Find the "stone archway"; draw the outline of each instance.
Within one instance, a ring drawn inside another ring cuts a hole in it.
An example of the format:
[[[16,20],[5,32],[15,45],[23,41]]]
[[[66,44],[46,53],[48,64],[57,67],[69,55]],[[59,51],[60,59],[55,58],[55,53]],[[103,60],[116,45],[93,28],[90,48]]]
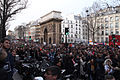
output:
[[[61,38],[61,23],[62,19],[61,16],[61,12],[57,11],[53,11],[49,13],[50,14],[44,15],[42,18],[41,16],[40,27],[41,25],[40,30],[40,38],[43,38],[43,42],[45,42],[47,44],[60,44],[61,40],[60,42]],[[52,17],[55,16],[57,17]]]
[[[51,44],[51,36],[49,39],[49,44]]]
[[[45,27],[44,34],[44,42],[46,42],[47,44],[48,40],[48,32],[46,28]]]

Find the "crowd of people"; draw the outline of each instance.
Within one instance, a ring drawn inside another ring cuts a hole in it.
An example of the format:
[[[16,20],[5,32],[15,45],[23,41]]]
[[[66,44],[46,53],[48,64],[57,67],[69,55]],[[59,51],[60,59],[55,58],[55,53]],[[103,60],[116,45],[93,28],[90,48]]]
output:
[[[18,42],[10,41],[9,39],[5,38],[1,41],[0,46],[0,77],[1,75],[0,80],[13,80],[12,75],[13,77],[15,65],[15,60],[16,55],[20,55],[20,59],[24,59],[25,57],[30,56],[34,59],[39,61],[42,60],[42,56],[46,56],[48,61],[52,64],[52,68],[51,67],[47,69],[46,70],[45,76],[45,80],[57,80],[58,76],[60,75],[60,71],[58,71],[64,69],[66,70],[65,74],[73,74],[74,70],[77,69],[77,73],[75,76],[80,79],[87,80],[120,80],[120,48],[117,46],[99,45],[94,45],[96,46],[90,45],[76,44],[72,45],[68,45],[67,48],[64,44],[56,45],[46,45],[30,42],[32,43],[27,42],[23,42],[19,41]],[[51,71],[54,67],[53,71],[49,72],[50,69]],[[75,67],[76,63],[78,65]],[[57,73],[55,72],[56,71],[57,71]],[[51,74],[52,76],[49,75]],[[55,69],[55,71],[54,70]]]

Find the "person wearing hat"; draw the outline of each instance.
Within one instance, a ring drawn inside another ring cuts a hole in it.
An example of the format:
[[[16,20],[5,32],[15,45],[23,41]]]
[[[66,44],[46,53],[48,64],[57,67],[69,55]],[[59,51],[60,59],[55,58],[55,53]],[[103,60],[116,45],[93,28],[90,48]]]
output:
[[[111,59],[106,59],[104,62],[104,64],[105,74],[109,74],[108,75],[113,73],[113,70],[112,63]]]

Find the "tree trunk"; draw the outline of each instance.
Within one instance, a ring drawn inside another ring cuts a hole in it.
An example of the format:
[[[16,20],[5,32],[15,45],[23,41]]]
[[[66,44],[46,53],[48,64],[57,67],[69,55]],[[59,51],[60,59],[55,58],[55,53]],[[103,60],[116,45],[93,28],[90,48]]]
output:
[[[3,10],[3,20],[1,22],[2,27],[1,25],[2,29],[2,38],[6,37],[6,32],[5,28],[6,20],[6,13],[5,15],[6,11],[5,12],[6,8],[6,0],[4,0],[3,5],[4,3]]]
[[[93,47],[94,45],[94,41],[95,43],[94,36],[94,31],[93,34]]]
[[[6,37],[6,33],[5,26],[3,26],[2,33],[2,38]]]

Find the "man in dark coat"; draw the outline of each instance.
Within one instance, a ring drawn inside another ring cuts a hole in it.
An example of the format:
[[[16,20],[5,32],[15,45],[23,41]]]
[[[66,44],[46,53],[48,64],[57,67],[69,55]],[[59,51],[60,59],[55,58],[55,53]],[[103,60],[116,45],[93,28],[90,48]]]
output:
[[[14,60],[11,58],[13,58],[12,54],[9,53],[10,44],[10,40],[7,38],[5,38],[1,41],[2,45],[1,49],[5,51],[6,54],[7,52],[7,57],[6,55],[5,60],[4,58],[1,62],[2,66],[0,67],[7,72],[8,76],[8,80],[14,80],[12,79],[13,73]],[[0,76],[1,76],[1,75],[0,74]]]

